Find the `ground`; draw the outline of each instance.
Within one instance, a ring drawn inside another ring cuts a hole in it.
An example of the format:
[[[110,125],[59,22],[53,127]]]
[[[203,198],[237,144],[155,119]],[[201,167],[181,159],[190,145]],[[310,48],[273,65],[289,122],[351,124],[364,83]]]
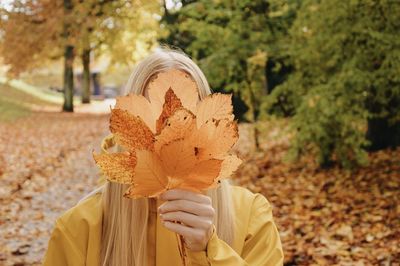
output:
[[[288,138],[283,132],[286,123],[274,121],[263,124],[260,151],[255,151],[252,142],[251,125],[240,125],[240,139],[235,149],[245,161],[232,181],[255,191],[264,194],[273,206],[274,217],[280,233],[284,249],[285,265],[399,265],[400,227],[400,209],[398,204],[400,197],[400,149],[383,151],[371,154],[369,167],[351,172],[335,167],[325,170],[319,170],[309,157],[296,164],[284,164],[282,158],[288,146]],[[101,139],[108,134],[108,114],[91,114],[83,112],[74,114],[53,112],[37,112],[10,122],[0,122],[0,265],[40,265],[56,217],[72,206],[97,185],[98,172],[91,155],[92,148],[98,150]]]
[[[289,141],[283,130],[285,123],[268,123],[263,126],[262,148],[259,152],[249,152],[248,143],[244,137],[238,148],[246,160],[234,178],[237,183],[255,192],[259,192],[266,196],[273,206],[273,211],[283,244],[286,265],[400,265],[400,208],[398,204],[400,197],[400,148],[393,150],[385,150],[369,154],[369,166],[351,171],[335,167],[328,169],[319,169],[312,159],[306,157],[298,163],[287,164],[283,163],[285,154],[289,145]]]
[[[100,140],[107,134],[107,115],[68,114],[56,113],[38,113],[28,118],[24,118],[14,123],[0,124],[0,152],[2,158],[0,196],[0,265],[39,265],[46,248],[48,239],[56,217],[72,206],[87,193],[95,188],[98,175],[91,154],[92,149],[98,150]]]

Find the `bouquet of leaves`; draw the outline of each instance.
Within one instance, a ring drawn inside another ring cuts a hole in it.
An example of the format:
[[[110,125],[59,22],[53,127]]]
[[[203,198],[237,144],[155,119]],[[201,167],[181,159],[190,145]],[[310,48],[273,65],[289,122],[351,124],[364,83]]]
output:
[[[198,90],[195,81],[186,73],[179,70],[170,70],[158,74],[148,82],[148,99],[142,95],[130,94],[126,96],[117,97],[115,108],[111,109],[110,130],[115,138],[115,142],[123,149],[119,152],[106,154],[93,154],[94,160],[109,181],[130,185],[124,196],[130,198],[155,197],[167,190],[177,188],[200,192],[216,186],[222,178],[230,177],[242,162],[236,155],[229,153],[238,138],[238,129],[237,122],[234,118],[231,95],[218,93],[212,94],[200,101]]]

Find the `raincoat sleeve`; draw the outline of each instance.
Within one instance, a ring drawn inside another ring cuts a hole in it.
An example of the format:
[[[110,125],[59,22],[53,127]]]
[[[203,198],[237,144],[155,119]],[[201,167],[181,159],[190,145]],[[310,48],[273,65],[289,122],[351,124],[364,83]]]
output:
[[[264,265],[270,266],[283,265],[283,251],[278,231],[273,219],[272,211],[272,207],[264,196],[257,193],[255,195],[251,211],[246,235],[241,254],[239,254],[230,246],[222,240],[218,238],[215,229],[208,243],[206,251],[196,252],[188,251],[189,259],[193,265],[255,265],[259,266]]]
[[[48,246],[43,262],[43,266],[52,266],[56,265],[58,266],[77,265],[75,266],[85,265],[85,259],[79,248],[76,246],[75,242],[68,232],[63,224],[59,218],[56,222],[49,241]]]

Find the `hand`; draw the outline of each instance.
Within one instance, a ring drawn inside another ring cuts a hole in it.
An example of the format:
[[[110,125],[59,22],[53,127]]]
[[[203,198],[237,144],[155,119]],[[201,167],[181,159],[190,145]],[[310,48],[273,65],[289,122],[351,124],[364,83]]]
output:
[[[166,228],[184,237],[186,247],[193,251],[205,251],[209,240],[213,232],[213,222],[215,211],[211,204],[211,200],[208,196],[184,190],[174,189],[165,192],[160,195],[160,199],[167,201],[159,206],[158,210],[160,214],[161,221]]]

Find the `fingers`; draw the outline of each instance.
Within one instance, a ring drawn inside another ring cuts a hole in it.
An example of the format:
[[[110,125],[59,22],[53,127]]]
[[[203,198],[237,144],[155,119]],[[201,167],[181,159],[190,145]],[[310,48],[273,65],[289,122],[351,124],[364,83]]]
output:
[[[171,201],[168,201],[164,203],[160,206],[158,210],[162,214],[170,212],[177,212],[179,211],[188,213],[193,214],[204,217],[213,217],[215,213],[214,209],[211,205],[207,205],[186,200],[175,200]]]
[[[186,239],[186,238],[194,241],[195,242],[201,242],[205,241],[205,239],[204,234],[200,231],[194,228],[189,227],[181,224],[165,221],[164,224],[165,227],[170,230],[181,235]]]
[[[179,211],[175,212],[170,212],[162,214],[160,214],[160,218],[164,221],[168,221],[172,222],[177,221],[183,223],[184,225],[196,228],[199,228],[207,230],[208,229],[212,226],[212,221],[209,219],[200,219],[199,216],[188,213],[186,212]]]
[[[211,199],[207,196],[189,191],[177,189],[173,189],[163,193],[159,198],[166,201],[158,209],[162,223],[168,229],[184,237],[185,243],[191,250],[198,251],[205,250],[212,233],[213,221],[215,215],[215,211],[212,205]]]
[[[211,198],[207,196],[202,194],[180,189],[173,189],[167,191],[162,194],[161,193],[160,199],[165,200],[174,200],[183,199],[196,202],[199,203],[207,204],[211,204]]]

